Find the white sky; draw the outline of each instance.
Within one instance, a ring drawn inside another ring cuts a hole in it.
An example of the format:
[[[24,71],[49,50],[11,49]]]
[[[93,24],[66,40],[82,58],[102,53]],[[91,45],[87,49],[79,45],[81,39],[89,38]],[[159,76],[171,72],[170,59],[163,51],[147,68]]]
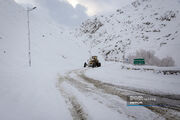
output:
[[[80,24],[89,17],[95,15],[99,14],[103,14],[107,12],[115,11],[115,10],[120,8],[124,6],[134,0],[13,0],[16,1],[18,3],[26,6],[28,3],[28,7],[30,3],[30,5],[39,5],[36,7],[42,7],[46,9],[52,18],[58,22],[58,23],[69,26],[76,26]]]
[[[87,16],[92,16],[98,14],[112,11],[123,6],[124,6],[131,1],[134,1],[132,0],[58,0],[61,1],[66,1],[70,4],[75,8],[77,4],[79,4],[85,7],[86,7],[87,11],[85,12],[89,15]],[[16,2],[26,4],[26,3],[30,4],[34,4],[32,3],[36,2],[36,0],[15,0]],[[50,1],[52,0],[48,0]]]

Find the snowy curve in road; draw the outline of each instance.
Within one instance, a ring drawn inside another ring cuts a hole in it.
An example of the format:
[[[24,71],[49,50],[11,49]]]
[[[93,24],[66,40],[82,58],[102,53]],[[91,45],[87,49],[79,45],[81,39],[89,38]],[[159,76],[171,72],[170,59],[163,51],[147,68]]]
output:
[[[97,120],[95,119],[102,120],[107,120],[111,119],[116,120],[124,119],[122,120],[129,119],[142,119],[140,120],[147,119],[176,119],[178,120],[180,117],[180,108],[177,106],[173,104],[169,104],[169,107],[165,108],[159,107],[127,107],[126,98],[127,100],[127,95],[148,95],[155,96],[160,98],[164,104],[168,102],[169,103],[175,103],[180,100],[178,99],[172,98],[168,98],[165,96],[154,93],[144,91],[144,90],[112,84],[105,82],[100,81],[102,80],[97,80],[93,78],[88,77],[85,73],[88,71],[93,70],[91,69],[77,69],[79,70],[74,70],[67,73],[63,76],[60,76],[58,84],[58,88],[59,88],[61,93],[64,97],[71,113],[73,119],[79,119],[84,120],[88,119]]]

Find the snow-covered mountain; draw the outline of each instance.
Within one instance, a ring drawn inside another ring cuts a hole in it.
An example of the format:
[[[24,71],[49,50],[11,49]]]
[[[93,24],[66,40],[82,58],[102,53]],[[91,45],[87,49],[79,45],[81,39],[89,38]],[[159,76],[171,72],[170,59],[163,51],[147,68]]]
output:
[[[86,20],[80,27],[76,29],[75,36],[82,41],[88,45],[90,49],[93,54],[97,54],[97,50],[106,60],[118,61],[122,60],[123,56],[126,57],[131,54],[133,54],[138,50],[142,49],[155,51],[155,55],[160,58],[169,56],[173,58],[178,66],[180,65],[180,59],[178,51],[180,50],[180,2],[177,0],[135,0],[135,1],[124,7],[115,11],[115,12],[102,15],[95,16],[90,19]]]

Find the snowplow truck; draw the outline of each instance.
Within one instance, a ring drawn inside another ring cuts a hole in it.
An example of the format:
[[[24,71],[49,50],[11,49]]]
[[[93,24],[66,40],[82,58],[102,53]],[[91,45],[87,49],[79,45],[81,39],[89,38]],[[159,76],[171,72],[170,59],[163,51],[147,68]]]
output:
[[[97,58],[97,56],[93,56],[88,60],[87,64],[85,61],[84,66],[85,67],[92,67],[92,68],[96,67],[100,67],[101,65],[101,64]]]

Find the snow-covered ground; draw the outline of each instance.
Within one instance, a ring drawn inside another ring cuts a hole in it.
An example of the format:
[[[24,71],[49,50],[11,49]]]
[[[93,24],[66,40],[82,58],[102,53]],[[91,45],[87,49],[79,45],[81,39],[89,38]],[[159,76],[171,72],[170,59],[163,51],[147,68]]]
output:
[[[106,63],[108,64],[100,68],[94,68],[78,69],[68,72],[63,76],[59,75],[59,88],[65,99],[68,107],[71,112],[73,119],[80,119],[107,120],[112,119],[114,120],[129,119],[133,120],[134,119],[142,120],[147,119],[151,120],[154,119],[179,119],[180,117],[179,107],[180,101],[178,95],[179,95],[179,88],[180,84],[179,80],[180,76],[178,75],[166,75],[154,73],[150,71],[138,71],[121,69],[123,64]],[[127,106],[127,95],[147,95],[154,96],[158,98],[160,103],[169,105],[169,107],[144,107],[140,106],[132,107]],[[176,94],[177,96],[173,96]],[[169,96],[166,95],[173,95]]]
[[[0,120],[73,120],[82,119],[103,120],[136,119],[140,120],[149,119],[176,119],[180,118],[179,111],[179,107],[169,108],[154,107],[150,108],[146,107],[127,107],[126,96],[129,94],[148,94],[153,93],[150,95],[180,94],[178,86],[180,86],[179,75],[164,75],[149,71],[139,71],[122,69],[122,64],[104,62],[102,58],[100,60],[103,66],[100,68],[82,68],[83,63],[89,58],[89,49],[80,41],[76,40],[73,34],[69,34],[69,30],[59,25],[50,18],[45,9],[38,6],[38,8],[30,12],[31,47],[32,62],[32,66],[29,68],[28,59],[27,18],[25,9],[11,0],[0,0],[0,81]],[[163,68],[158,68],[152,67],[155,69],[161,69]],[[174,101],[174,99],[170,99],[170,101]]]
[[[114,63],[111,64],[105,65],[106,66],[96,69],[96,72],[94,72],[94,69],[88,70],[86,73],[87,76],[95,79],[100,80],[103,82],[109,83],[126,87],[128,87],[136,89],[140,89],[140,90],[152,92],[160,94],[180,94],[180,75],[165,75],[161,73],[161,74],[156,72],[156,70],[162,70],[163,68],[145,66],[143,67],[146,68],[154,69],[154,71],[146,71],[142,69],[138,70],[125,69],[121,69],[126,65]],[[132,66],[131,66],[130,64],[131,68],[140,68],[144,66],[138,67]],[[180,69],[178,68],[168,68],[172,70],[173,69]],[[167,70],[167,68],[165,68],[163,69]]]
[[[71,115],[67,108],[64,100],[59,91],[56,87],[57,77],[59,73],[63,74],[65,72],[74,68],[79,68],[83,59],[86,55],[86,51],[83,47],[80,42],[78,43],[74,42],[70,36],[66,33],[66,29],[63,28],[57,24],[54,23],[48,15],[42,12],[41,8],[38,8],[30,12],[31,45],[32,61],[32,66],[29,68],[28,55],[27,17],[25,9],[11,0],[0,0],[0,57],[0,119],[3,120],[58,120],[67,120],[72,119]],[[77,53],[81,54],[83,56],[77,56]]]

